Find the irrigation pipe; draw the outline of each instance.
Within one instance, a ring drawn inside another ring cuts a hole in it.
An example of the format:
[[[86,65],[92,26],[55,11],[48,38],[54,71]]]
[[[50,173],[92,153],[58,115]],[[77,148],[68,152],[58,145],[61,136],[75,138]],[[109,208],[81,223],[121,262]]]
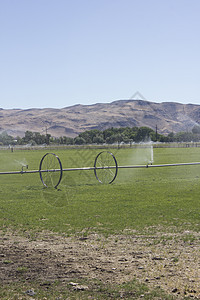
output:
[[[41,173],[48,172],[59,172],[62,170],[58,169],[50,169],[48,170],[35,170],[23,171],[25,170],[19,171],[10,171],[0,172],[0,175],[16,174],[22,174],[20,175],[25,174],[36,173],[43,172]]]
[[[133,168],[131,169],[138,168],[149,168],[162,167],[179,166],[198,165],[200,165],[200,162],[192,162],[190,163],[180,163],[166,164],[152,165],[154,164],[140,165],[134,165],[118,166],[118,169],[123,169],[128,168],[126,169]],[[10,171],[0,172],[0,175],[19,174],[26,174],[37,173],[42,172],[40,173],[55,172],[60,172],[61,169],[50,169],[46,170],[35,170],[23,171],[25,170],[19,171]],[[110,169],[114,169],[117,167],[115,166],[105,166],[103,167],[89,167],[71,168],[65,168],[61,170],[64,171],[75,171],[84,170],[82,171],[89,170],[99,170]]]
[[[152,164],[142,165],[126,166],[118,166],[118,168],[146,168],[161,167],[179,166],[197,165],[200,165],[200,162],[192,162],[190,163],[181,163],[165,164],[154,165]]]

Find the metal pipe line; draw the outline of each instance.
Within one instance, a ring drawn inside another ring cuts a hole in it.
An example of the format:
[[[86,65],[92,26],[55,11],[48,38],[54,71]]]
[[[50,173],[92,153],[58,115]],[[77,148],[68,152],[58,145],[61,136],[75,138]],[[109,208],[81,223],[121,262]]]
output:
[[[60,169],[52,169],[48,170],[36,170],[22,171],[24,170],[20,171],[10,171],[10,172],[8,171],[4,172],[0,172],[0,175],[15,174],[22,174],[20,175],[24,174],[37,173],[42,172],[40,173],[47,172],[59,172],[62,170]]]
[[[159,167],[163,167],[178,166],[196,165],[200,165],[200,162],[192,162],[190,163],[181,163],[165,164],[161,164],[155,165],[151,164],[143,165],[125,166],[118,166],[118,168],[146,168]]]
[[[93,170],[97,169],[95,170],[104,169],[114,169],[117,167],[115,166],[106,166],[102,167],[87,167],[73,168],[61,169],[64,171],[70,171],[85,170]]]
[[[126,169],[133,168],[151,168],[162,167],[179,166],[198,165],[200,165],[200,162],[193,162],[189,163],[181,163],[163,164],[159,164],[155,165],[151,164],[143,165],[136,165],[118,166],[119,169],[123,169],[128,168]],[[23,171],[25,170],[19,171],[12,171],[0,172],[0,175],[15,174],[24,174],[37,173],[42,172],[40,173],[51,172],[57,172],[61,171],[61,169],[50,169],[48,170],[35,170]],[[110,169],[114,169],[117,167],[115,166],[106,166],[102,167],[88,167],[72,168],[68,168],[62,169],[62,171],[70,171],[87,170]]]
[[[96,168],[94,167],[81,167],[79,168],[66,168],[62,170],[65,171],[71,171],[86,170],[93,170]],[[100,168],[103,169],[103,167]]]

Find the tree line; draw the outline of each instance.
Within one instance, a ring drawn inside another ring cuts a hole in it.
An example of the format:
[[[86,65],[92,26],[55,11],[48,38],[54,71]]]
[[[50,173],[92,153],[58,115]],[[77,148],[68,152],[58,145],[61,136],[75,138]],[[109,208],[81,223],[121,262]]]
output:
[[[53,137],[49,134],[44,135],[37,132],[26,131],[24,137],[20,137],[18,136],[15,138],[10,135],[5,131],[0,134],[0,145],[24,145],[28,144],[33,145],[41,145],[45,144],[47,145],[52,144],[73,145],[96,144],[101,144],[130,143],[137,143],[146,141],[161,142],[200,142],[200,126],[195,125],[191,132],[182,132],[174,133],[172,132],[167,135],[166,136],[158,133],[152,129],[148,127],[137,127],[109,128],[103,131],[95,129],[86,131],[81,133],[76,137],[74,138],[63,136],[57,138]]]

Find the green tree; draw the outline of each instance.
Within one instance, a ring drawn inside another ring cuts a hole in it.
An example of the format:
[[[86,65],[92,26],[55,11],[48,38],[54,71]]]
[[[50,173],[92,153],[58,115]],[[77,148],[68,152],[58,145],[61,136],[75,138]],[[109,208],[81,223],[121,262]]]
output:
[[[46,136],[44,135],[42,135],[38,132],[34,132],[33,140],[35,141],[37,145],[45,144],[46,142]]]
[[[92,130],[86,131],[82,133],[79,134],[79,137],[83,138],[87,144],[95,143],[94,140],[95,137],[100,135],[102,134],[101,131],[97,130],[98,129],[94,129]]]
[[[25,135],[23,139],[24,143],[29,143],[32,139],[33,141],[33,134],[34,136],[33,132],[29,131],[27,131],[26,130]]]
[[[196,135],[191,132],[178,132],[175,136],[175,140],[178,142],[185,142],[198,141],[198,137]]]
[[[200,125],[195,125],[192,129],[192,133],[195,134],[200,134]]]
[[[76,145],[82,145],[86,143],[85,139],[81,137],[77,136],[79,137],[76,137],[74,141]]]
[[[168,140],[169,142],[173,142],[175,139],[175,134],[172,132],[171,131],[168,135]]]
[[[99,144],[103,144],[104,142],[104,140],[102,135],[96,135],[93,139],[93,143]]]
[[[73,145],[74,143],[74,139],[69,137],[63,136],[63,144],[69,145]]]
[[[50,143],[51,134],[46,134],[46,144],[49,145]]]
[[[151,134],[154,132],[151,128],[147,127],[142,127],[138,128],[138,129],[137,133],[135,137],[135,141],[138,142],[144,141],[150,138],[151,138]]]
[[[13,145],[14,143],[14,138],[12,136],[8,135],[6,131],[5,131],[1,133],[0,136],[0,142],[4,145]]]

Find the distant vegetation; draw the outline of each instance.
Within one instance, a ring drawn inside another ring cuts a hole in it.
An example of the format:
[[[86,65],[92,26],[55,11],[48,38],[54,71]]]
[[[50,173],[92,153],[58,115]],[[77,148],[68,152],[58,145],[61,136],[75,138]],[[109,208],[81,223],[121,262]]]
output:
[[[92,144],[103,144],[126,143],[126,144],[142,142],[150,140],[154,142],[192,142],[200,142],[200,126],[194,126],[191,132],[182,132],[176,133],[170,132],[167,136],[159,134],[152,129],[148,127],[137,127],[111,128],[101,131],[96,129],[87,131],[80,133],[77,137],[73,138],[68,137],[64,136],[57,138],[52,137],[50,134],[42,135],[38,132],[26,131],[24,137],[19,137],[19,136],[15,138],[9,135],[5,131],[0,134],[0,145],[24,145],[29,144],[33,145],[52,144],[77,145]]]

